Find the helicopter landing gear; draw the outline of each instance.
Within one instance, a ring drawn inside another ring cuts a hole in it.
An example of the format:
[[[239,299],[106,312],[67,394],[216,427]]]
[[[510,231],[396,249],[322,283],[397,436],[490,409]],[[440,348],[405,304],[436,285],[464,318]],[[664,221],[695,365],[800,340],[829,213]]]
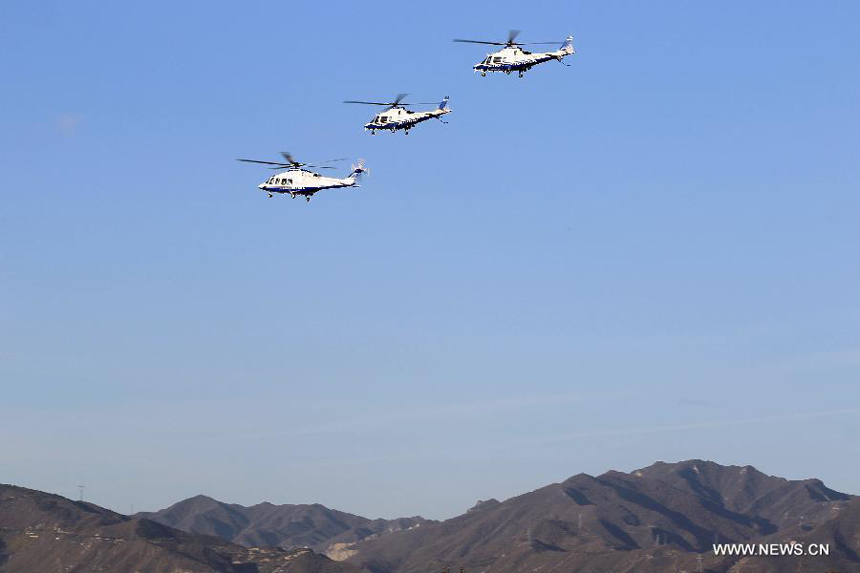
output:
[[[407,137],[409,133],[409,131],[410,130],[406,129],[405,128],[404,133]]]
[[[374,130],[372,130],[371,133],[372,135],[376,135],[376,131]]]
[[[483,77],[486,77],[486,72],[481,72],[481,76]]]
[[[310,202],[311,198],[310,196],[306,196],[306,202]]]
[[[524,75],[522,71],[520,71],[519,74],[519,78],[523,78],[523,74]]]
[[[273,194],[269,193],[268,194],[268,198],[272,198],[273,196]]]

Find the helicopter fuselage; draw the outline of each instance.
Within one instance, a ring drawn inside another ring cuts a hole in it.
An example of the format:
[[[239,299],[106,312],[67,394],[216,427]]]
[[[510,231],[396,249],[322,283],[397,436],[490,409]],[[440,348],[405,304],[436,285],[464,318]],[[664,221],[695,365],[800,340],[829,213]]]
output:
[[[325,177],[304,169],[296,168],[276,174],[257,187],[269,193],[289,194],[294,197],[298,195],[305,196],[309,200],[312,195],[321,190],[326,189],[357,186],[356,177],[356,171],[346,178]]]
[[[395,106],[383,112],[378,113],[369,123],[365,124],[364,128],[373,132],[377,130],[390,130],[392,133],[399,130],[403,130],[407,131],[419,123],[435,118],[439,118],[444,115],[450,113],[452,110],[446,107],[441,107],[437,109],[429,111],[414,112],[401,107]]]
[[[574,53],[572,46],[568,42],[558,50],[551,52],[532,53],[524,50],[518,46],[507,46],[501,50],[490,54],[481,62],[472,67],[483,75],[489,72],[503,72],[507,74],[518,72],[520,76],[531,68],[536,65],[554,60],[560,61],[566,56]]]

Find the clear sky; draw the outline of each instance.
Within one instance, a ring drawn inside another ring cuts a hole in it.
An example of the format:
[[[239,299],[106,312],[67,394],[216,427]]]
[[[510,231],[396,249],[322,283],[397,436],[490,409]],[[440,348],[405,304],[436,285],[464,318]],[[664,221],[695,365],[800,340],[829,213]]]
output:
[[[0,481],[75,496],[83,483],[89,500],[119,511],[153,510],[198,493],[237,503],[319,503],[368,516],[453,516],[485,497],[505,498],[581,472],[594,473],[695,457],[746,465],[789,478],[820,477],[836,489],[860,494],[860,38],[858,1],[630,1],[545,3],[223,2],[4,2],[0,19],[0,157]],[[372,171],[361,188],[322,192],[311,202],[267,197],[255,187],[271,173],[234,158],[276,159],[282,149],[306,160],[364,157]],[[486,47],[451,43],[451,38],[504,39],[509,28],[522,28],[521,41],[561,40],[573,33],[578,54],[534,69],[524,78],[472,74]],[[341,104],[344,99],[387,99],[402,91],[423,102],[451,95],[450,124],[424,123],[407,136],[362,132],[375,108]]]

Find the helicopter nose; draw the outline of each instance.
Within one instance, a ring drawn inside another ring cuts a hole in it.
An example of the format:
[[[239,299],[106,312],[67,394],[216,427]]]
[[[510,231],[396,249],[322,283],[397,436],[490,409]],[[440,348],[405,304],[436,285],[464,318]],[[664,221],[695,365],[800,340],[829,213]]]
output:
[[[259,190],[260,189],[264,189],[265,188],[265,184],[262,184],[258,185]]]

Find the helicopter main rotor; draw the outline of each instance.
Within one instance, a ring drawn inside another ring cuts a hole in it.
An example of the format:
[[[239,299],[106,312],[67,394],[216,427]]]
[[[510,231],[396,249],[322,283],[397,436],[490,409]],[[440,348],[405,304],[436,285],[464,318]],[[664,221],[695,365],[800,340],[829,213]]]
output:
[[[555,45],[561,42],[537,42],[519,43],[514,41],[519,34],[521,30],[510,30],[508,34],[508,38],[506,42],[479,41],[467,39],[454,39],[453,42],[483,44],[509,47],[529,45]]]
[[[388,102],[363,101],[355,100],[346,100],[342,103],[358,104],[371,105],[386,106],[386,110],[398,107],[403,107],[417,105],[433,105],[439,102],[420,102],[404,103],[403,100],[408,94],[402,93],[397,95],[393,102]]]
[[[240,158],[236,161],[276,166],[269,168],[274,170],[281,169],[298,169],[302,167],[306,167],[320,169],[335,169],[335,167],[322,165],[313,165],[306,163],[296,161],[289,152],[281,152],[282,157],[287,161],[285,162],[275,162]],[[347,158],[337,158],[320,162],[318,163],[330,163],[344,160]]]

